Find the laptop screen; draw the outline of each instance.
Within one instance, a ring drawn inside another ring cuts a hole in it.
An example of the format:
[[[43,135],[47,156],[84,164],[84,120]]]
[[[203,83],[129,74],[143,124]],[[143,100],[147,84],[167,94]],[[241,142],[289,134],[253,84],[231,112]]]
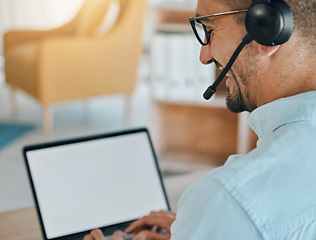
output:
[[[156,160],[147,130],[115,135],[111,135],[85,141],[71,142],[54,146],[35,148],[28,148],[24,150],[34,193],[40,214],[42,223],[47,239],[51,239],[80,232],[112,225],[137,219],[147,214],[151,211],[168,210],[169,208]]]

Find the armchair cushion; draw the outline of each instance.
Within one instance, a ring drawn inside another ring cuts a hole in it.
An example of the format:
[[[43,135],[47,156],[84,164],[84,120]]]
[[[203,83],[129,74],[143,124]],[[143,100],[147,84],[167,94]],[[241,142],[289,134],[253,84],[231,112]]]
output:
[[[92,36],[95,34],[95,30],[107,19],[107,13],[110,8],[112,2],[119,2],[116,0],[88,0],[83,7],[83,10],[78,22],[77,27],[77,35],[85,37]]]
[[[104,36],[107,32],[111,30],[111,29],[115,24],[119,16],[120,12],[120,2],[117,0],[112,0],[109,4],[108,10],[107,13],[102,22],[95,31],[95,35],[98,36]]]

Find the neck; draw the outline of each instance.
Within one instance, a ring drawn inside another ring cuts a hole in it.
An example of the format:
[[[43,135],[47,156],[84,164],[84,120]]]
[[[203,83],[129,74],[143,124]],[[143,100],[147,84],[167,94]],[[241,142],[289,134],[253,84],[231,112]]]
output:
[[[258,87],[261,89],[260,94],[257,99],[257,106],[260,106],[278,99],[295,95],[302,93],[316,90],[316,71],[315,67],[316,59],[315,54],[311,54],[310,49],[309,51],[302,49],[298,52],[293,53],[290,49],[295,49],[300,45],[292,46],[292,43],[282,45],[277,54],[274,55],[269,61],[266,69],[261,69],[265,72],[261,75],[266,76],[262,80]]]

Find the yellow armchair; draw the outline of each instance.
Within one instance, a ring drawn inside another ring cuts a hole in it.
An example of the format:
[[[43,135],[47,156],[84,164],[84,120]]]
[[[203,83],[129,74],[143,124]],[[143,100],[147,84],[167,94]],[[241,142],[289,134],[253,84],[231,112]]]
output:
[[[84,4],[72,21],[59,28],[46,31],[9,31],[4,36],[4,50],[6,82],[14,89],[20,89],[34,97],[44,106],[44,120],[43,125],[44,129],[49,130],[51,124],[49,110],[51,105],[57,102],[66,101],[110,94],[124,94],[128,96],[133,93],[137,80],[137,73],[142,47],[142,35],[144,15],[147,6],[145,0],[85,0]]]

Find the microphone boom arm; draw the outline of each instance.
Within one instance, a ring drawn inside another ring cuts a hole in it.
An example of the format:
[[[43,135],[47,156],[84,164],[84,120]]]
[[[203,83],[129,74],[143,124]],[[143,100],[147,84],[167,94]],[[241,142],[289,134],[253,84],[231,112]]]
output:
[[[247,33],[242,40],[242,41],[236,49],[226,66],[221,73],[214,83],[210,86],[207,89],[204,93],[203,96],[206,100],[209,100],[213,95],[216,91],[217,86],[218,86],[223,79],[234,63],[240,53],[244,47],[248,44],[252,42],[252,39]]]

